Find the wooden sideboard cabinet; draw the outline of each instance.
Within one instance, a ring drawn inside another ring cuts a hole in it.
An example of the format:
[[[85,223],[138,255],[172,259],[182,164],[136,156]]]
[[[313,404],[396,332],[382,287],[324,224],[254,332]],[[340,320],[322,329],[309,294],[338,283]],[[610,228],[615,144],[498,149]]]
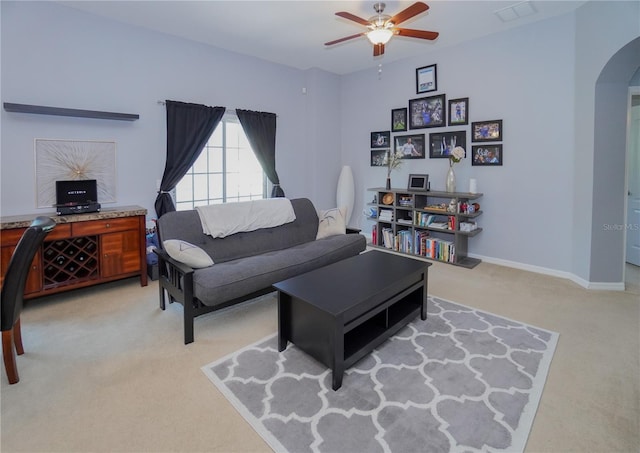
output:
[[[25,295],[27,299],[139,275],[141,286],[147,286],[146,251],[146,209],[135,206],[101,210],[97,213],[79,214],[60,216],[53,214],[37,214],[47,215],[56,221],[57,225],[46,237],[44,242],[34,258],[25,288]],[[4,275],[13,251],[25,230],[37,215],[3,217],[0,222],[0,285],[4,280]]]

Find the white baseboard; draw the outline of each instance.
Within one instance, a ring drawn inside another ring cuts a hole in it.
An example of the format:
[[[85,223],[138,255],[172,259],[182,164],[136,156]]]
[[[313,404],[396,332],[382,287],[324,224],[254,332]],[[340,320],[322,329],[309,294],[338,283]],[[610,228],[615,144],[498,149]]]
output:
[[[591,282],[583,279],[572,273],[513,261],[473,254],[469,254],[469,257],[481,259],[484,262],[522,270],[561,278],[569,280],[586,289],[596,290],[619,291],[625,291],[625,282]],[[367,242],[371,243],[371,234],[362,234],[367,238]],[[402,253],[397,254],[404,255]]]
[[[586,289],[598,290],[625,291],[625,286],[624,282],[592,282],[585,280],[578,276],[572,273],[538,266],[490,257],[483,256],[479,255],[469,254],[470,257],[481,259],[484,262],[490,263],[532,272],[566,279],[571,281]]]

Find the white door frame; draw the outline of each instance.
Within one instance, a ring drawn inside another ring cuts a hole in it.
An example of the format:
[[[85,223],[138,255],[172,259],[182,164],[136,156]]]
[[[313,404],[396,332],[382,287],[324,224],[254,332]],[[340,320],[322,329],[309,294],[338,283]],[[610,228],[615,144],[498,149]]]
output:
[[[632,152],[630,144],[631,124],[632,95],[640,95],[640,86],[630,86],[628,90],[627,128],[626,153],[626,160],[624,176],[625,180],[624,207],[624,221],[626,225],[628,217],[628,197],[629,173],[628,169],[631,161],[631,152]],[[626,254],[627,246],[628,230],[625,226],[624,231],[624,250],[622,258],[623,262],[623,281],[626,281]]]

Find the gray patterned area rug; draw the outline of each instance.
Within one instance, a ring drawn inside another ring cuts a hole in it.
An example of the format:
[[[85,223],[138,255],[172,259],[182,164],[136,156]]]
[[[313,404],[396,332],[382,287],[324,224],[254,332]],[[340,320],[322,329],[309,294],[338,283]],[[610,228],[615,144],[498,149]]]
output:
[[[428,302],[428,320],[422,321],[418,318],[346,372],[340,390],[331,390],[331,371],[290,344],[282,353],[277,351],[277,334],[203,367],[203,371],[275,452],[402,452],[523,451],[532,425],[558,339],[558,334],[431,296]]]

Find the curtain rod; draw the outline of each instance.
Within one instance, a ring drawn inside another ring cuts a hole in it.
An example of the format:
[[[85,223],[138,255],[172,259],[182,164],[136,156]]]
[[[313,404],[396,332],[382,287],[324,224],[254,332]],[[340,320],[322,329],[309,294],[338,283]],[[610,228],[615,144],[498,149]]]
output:
[[[230,113],[234,114],[236,113],[236,109],[226,108],[225,113]],[[164,101],[158,100],[157,103],[159,105],[166,105],[166,102]]]

